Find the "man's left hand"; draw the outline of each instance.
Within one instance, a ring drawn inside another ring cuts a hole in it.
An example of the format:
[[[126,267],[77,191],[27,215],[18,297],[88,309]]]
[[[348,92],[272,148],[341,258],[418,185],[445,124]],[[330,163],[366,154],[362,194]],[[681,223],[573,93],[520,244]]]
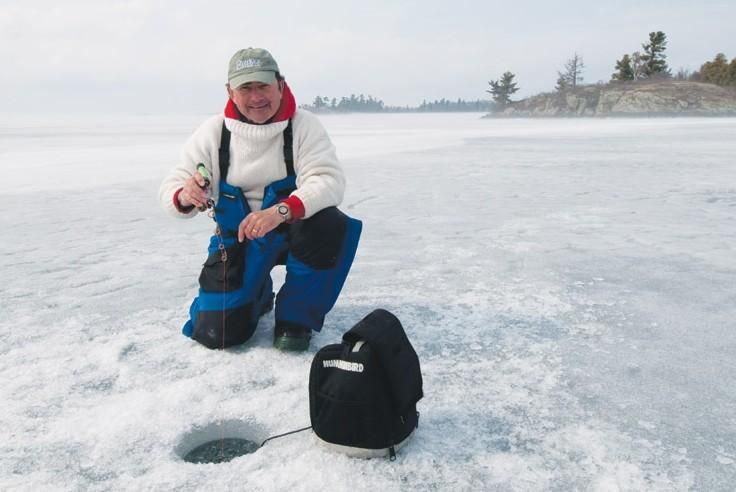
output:
[[[267,234],[284,222],[283,216],[279,215],[275,207],[271,207],[266,209],[251,213],[239,224],[238,231],[238,241],[243,242],[244,238],[251,240],[265,236]]]

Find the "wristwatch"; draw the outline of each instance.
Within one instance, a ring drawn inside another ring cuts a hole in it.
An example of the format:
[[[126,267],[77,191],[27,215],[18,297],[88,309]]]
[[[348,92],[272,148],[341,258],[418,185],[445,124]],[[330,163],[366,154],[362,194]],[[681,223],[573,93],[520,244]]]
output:
[[[289,206],[283,203],[281,203],[276,206],[276,210],[280,217],[282,217],[283,221],[286,222],[289,220],[291,215]]]

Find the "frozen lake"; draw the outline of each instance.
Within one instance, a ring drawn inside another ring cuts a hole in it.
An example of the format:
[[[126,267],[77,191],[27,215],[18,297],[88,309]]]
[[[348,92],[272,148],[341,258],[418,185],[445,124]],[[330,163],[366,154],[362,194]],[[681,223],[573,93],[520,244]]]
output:
[[[0,290],[0,490],[496,490],[500,491],[733,490],[736,479],[736,197],[736,119],[484,120],[477,114],[334,115],[323,117],[345,166],[349,189],[341,209],[365,222],[362,242],[343,293],[307,354],[283,354],[271,348],[272,314],[262,320],[255,338],[239,349],[211,352],[180,335],[213,224],[205,215],[183,222],[167,217],[157,203],[158,183],[177,158],[181,144],[205,115],[180,117],[0,119],[0,169],[7,185],[1,223],[2,284]],[[387,308],[401,319],[422,363],[425,393],[417,435],[395,462],[353,459],[329,452],[304,433],[276,440],[254,453],[221,465],[184,463],[178,453],[186,434],[222,422],[236,422],[263,437],[309,425],[307,382],[311,359],[319,347],[339,341],[341,334],[376,307]]]

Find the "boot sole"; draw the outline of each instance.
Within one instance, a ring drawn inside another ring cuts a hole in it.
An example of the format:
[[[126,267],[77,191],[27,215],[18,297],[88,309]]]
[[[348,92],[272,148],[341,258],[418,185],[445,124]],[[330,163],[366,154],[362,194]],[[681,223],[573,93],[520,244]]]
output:
[[[279,337],[274,339],[273,346],[279,350],[288,351],[305,351],[309,348],[309,344],[310,340],[308,338],[286,337]]]

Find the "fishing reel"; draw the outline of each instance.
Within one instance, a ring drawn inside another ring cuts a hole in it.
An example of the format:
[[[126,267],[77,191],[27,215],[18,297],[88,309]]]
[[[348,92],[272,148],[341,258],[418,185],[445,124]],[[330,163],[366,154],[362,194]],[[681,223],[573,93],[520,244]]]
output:
[[[211,191],[210,187],[211,183],[211,175],[204,163],[198,163],[196,168],[197,172],[201,175],[205,183],[202,188],[208,191],[208,198],[206,204],[199,207],[199,210],[203,212],[210,209],[214,210],[215,203],[214,202],[210,195]]]

